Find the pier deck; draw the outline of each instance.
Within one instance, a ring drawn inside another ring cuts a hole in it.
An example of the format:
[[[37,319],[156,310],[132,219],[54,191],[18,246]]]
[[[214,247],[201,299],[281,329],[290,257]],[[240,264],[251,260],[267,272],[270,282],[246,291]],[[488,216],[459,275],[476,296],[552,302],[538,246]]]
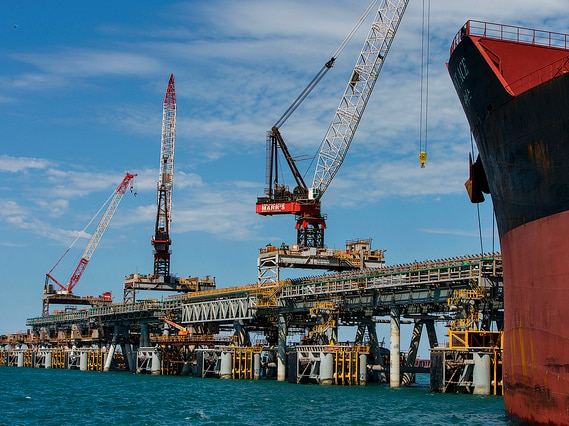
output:
[[[500,254],[463,257],[333,273],[277,282],[209,290],[173,296],[159,300],[147,300],[76,310],[31,318],[26,321],[31,330],[26,334],[1,336],[0,344],[11,348],[62,347],[72,348],[99,347],[105,352],[103,369],[111,368],[110,358],[119,344],[126,368],[134,371],[142,365],[150,366],[155,355],[153,373],[178,374],[190,363],[202,365],[195,356],[207,353],[221,364],[224,347],[252,348],[251,335],[262,335],[265,351],[274,352],[270,365],[279,380],[285,380],[288,354],[301,350],[287,345],[287,335],[302,334],[302,345],[338,345],[337,329],[343,325],[358,326],[354,347],[369,346],[369,351],[359,353],[350,366],[362,370],[357,373],[365,384],[365,366],[384,382],[389,374],[413,371],[422,325],[426,326],[431,347],[440,346],[433,326],[436,321],[454,322],[459,327],[469,327],[468,318],[477,318],[482,325],[502,321],[503,308],[502,266]],[[415,329],[407,357],[401,366],[391,364],[394,358],[399,359],[399,329],[402,317],[415,323]],[[377,322],[391,322],[391,349],[380,349],[374,327]],[[305,361],[301,351],[294,356],[304,366],[325,360],[327,368],[336,365],[317,353],[312,361]],[[307,369],[289,363],[287,368],[303,372],[304,376],[292,380],[302,383]],[[155,364],[166,360],[170,367],[158,369]],[[142,364],[135,360],[138,356],[144,358]],[[162,360],[154,353],[162,351]],[[391,354],[390,365],[385,364]]]

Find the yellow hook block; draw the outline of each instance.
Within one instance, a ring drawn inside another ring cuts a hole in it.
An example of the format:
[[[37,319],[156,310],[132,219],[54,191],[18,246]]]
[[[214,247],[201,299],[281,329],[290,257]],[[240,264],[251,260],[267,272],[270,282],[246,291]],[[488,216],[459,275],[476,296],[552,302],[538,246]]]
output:
[[[425,151],[421,151],[419,154],[420,164],[421,162],[421,168],[424,168],[426,163],[427,155]]]

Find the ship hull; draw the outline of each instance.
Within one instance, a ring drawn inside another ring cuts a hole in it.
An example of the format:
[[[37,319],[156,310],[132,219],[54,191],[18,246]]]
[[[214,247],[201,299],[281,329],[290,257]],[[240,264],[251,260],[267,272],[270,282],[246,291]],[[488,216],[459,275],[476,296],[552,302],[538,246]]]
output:
[[[508,414],[517,421],[533,424],[569,424],[569,337],[567,333],[569,280],[569,248],[567,240],[569,235],[569,212],[565,211],[536,220],[511,230],[501,240],[505,292],[504,297],[505,317],[504,356],[505,407]]]
[[[494,206],[501,247],[504,272],[504,401],[507,414],[522,424],[569,425],[569,284],[569,72],[555,73],[536,82],[534,78],[524,78],[547,65],[569,57],[568,50],[473,36],[465,31],[451,53],[448,67],[477,145]]]

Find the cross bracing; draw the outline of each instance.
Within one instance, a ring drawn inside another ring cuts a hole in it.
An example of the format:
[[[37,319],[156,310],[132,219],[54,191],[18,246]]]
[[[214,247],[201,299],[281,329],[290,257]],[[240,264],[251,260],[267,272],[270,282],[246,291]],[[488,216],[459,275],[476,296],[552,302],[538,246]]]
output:
[[[497,255],[471,256],[331,274],[281,281],[270,286],[252,285],[199,292],[162,300],[150,300],[85,309],[28,319],[27,324],[37,331],[43,327],[54,328],[60,326],[127,323],[157,322],[168,312],[180,319],[181,324],[213,322],[229,324],[239,320],[249,321],[277,314],[305,315],[314,304],[326,301],[333,303],[343,315],[386,315],[392,306],[400,306],[404,315],[448,312],[450,308],[448,302],[457,291],[478,289],[477,294],[482,294],[477,303],[495,310],[503,308],[502,274],[501,257]]]

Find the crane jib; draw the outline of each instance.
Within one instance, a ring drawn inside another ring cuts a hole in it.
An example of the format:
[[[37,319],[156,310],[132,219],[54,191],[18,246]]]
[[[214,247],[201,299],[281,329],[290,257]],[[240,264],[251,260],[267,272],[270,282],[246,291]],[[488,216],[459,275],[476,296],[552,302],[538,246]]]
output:
[[[258,197],[255,212],[262,215],[289,214],[296,214],[297,243],[301,246],[323,247],[324,241],[325,218],[320,211],[320,200],[343,162],[366,107],[409,0],[381,0],[379,7],[347,84],[345,91],[328,130],[320,146],[312,186],[308,188],[297,168],[294,159],[290,154],[278,129],[302,102],[331,66],[325,65],[307,87],[277,122],[269,134],[267,149],[267,181],[268,187],[265,191],[266,197]],[[298,185],[291,191],[288,187],[278,182],[278,174],[277,147],[281,150]],[[367,9],[371,10],[375,1]]]
[[[57,281],[51,274],[51,272],[46,274],[46,284],[50,280],[56,284],[66,293],[72,293],[73,288],[77,285],[91,257],[98,245],[119,204],[131,182],[138,174],[134,174],[127,173],[116,189],[107,208],[89,242],[68,283],[64,285]]]
[[[161,144],[160,147],[160,163],[159,178],[157,188],[157,211],[155,228],[155,232],[152,240],[152,244],[154,248],[154,277],[170,277],[170,228],[172,209],[172,198],[174,171],[174,159],[176,128],[176,115],[177,111],[176,100],[176,94],[173,74],[171,74],[167,87],[163,106]]]
[[[370,29],[334,117],[320,147],[317,164],[311,189],[320,198],[324,193],[343,162],[360,121],[398,28],[399,24],[407,6],[409,0],[383,0],[381,3]]]

